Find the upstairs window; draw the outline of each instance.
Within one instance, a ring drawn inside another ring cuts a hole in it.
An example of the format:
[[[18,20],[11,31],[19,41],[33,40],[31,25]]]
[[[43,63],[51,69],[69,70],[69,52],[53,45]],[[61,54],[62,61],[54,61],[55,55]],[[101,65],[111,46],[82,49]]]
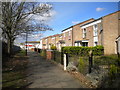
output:
[[[96,23],[94,26],[94,36],[97,36],[98,34],[98,27]]]
[[[47,42],[47,39],[44,40]]]
[[[71,36],[71,31],[69,31],[69,36]]]
[[[52,39],[55,39],[55,37],[52,37]]]
[[[86,29],[87,28],[84,28],[83,31],[83,38],[86,38],[86,32],[87,34]]]
[[[65,34],[64,32],[64,36],[65,38]]]

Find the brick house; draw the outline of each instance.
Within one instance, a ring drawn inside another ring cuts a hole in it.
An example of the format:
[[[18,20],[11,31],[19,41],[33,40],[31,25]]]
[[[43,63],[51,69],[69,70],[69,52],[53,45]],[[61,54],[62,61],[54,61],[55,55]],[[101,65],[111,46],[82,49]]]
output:
[[[90,18],[92,19],[87,20],[75,25],[69,27],[63,30],[62,29],[62,34],[58,34],[44,38],[42,39],[43,47],[43,48],[47,49],[50,49],[50,45],[52,44],[54,45],[60,50],[62,46],[87,46],[89,47],[99,45],[103,45],[104,47],[104,54],[116,54],[118,50],[119,52],[120,42],[120,37],[119,39],[120,33],[120,11],[116,11],[116,12],[109,14],[105,16],[101,17],[97,19]],[[48,47],[49,45],[49,48]]]
[[[117,54],[117,50],[116,47],[117,49],[116,38],[120,35],[119,24],[118,15],[120,12],[120,11],[119,11],[112,13],[108,15],[102,17],[86,24],[82,25],[81,26],[83,33],[82,32],[84,38],[84,32],[86,33],[86,37],[88,40],[88,46],[90,46],[103,45],[104,47],[104,54]],[[88,39],[87,37],[87,33],[89,37]]]
[[[72,26],[68,28],[63,30],[62,33],[63,38],[62,38],[64,42],[62,45],[63,46],[74,46],[72,45],[73,37],[73,33]]]
[[[54,34],[56,35],[49,36],[41,39],[42,45],[42,49],[50,49],[51,48],[51,44],[52,45],[56,46],[58,50],[62,48],[61,47],[59,41],[60,40],[62,40],[62,34]]]
[[[81,33],[82,31],[81,37],[80,46],[89,46],[90,47],[91,46],[102,45],[102,40],[101,36],[104,35],[102,33],[102,29],[101,18],[97,19],[88,23],[84,24],[80,26],[81,28]]]
[[[42,49],[47,49],[47,37],[43,38],[42,39]]]
[[[120,55],[120,36],[115,39],[117,39],[116,44],[117,42],[117,53],[119,53]]]
[[[80,26],[84,24],[88,23],[92,21],[94,21],[94,19],[92,18],[88,20],[87,20],[73,26],[73,42],[72,40],[73,46],[89,46],[87,45],[88,41],[89,37],[90,38],[89,34],[88,32],[87,34],[85,29],[84,32],[83,31],[81,27]],[[84,34],[84,38],[83,36],[83,32]]]
[[[87,23],[94,20],[92,17],[91,19],[84,21],[78,24],[72,26],[66,29],[62,30],[63,40],[65,43],[64,42],[63,46],[82,46],[78,43],[80,43],[80,40],[82,40],[82,34],[81,30],[80,25]],[[85,40],[84,39],[84,41],[85,41]]]

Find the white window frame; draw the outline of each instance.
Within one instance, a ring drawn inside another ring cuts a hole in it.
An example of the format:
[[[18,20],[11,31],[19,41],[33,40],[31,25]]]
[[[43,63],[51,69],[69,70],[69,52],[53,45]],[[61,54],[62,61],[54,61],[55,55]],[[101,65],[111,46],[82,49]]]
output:
[[[86,38],[87,31],[85,27],[83,30],[83,38]]]
[[[52,39],[55,39],[55,37],[52,37]]]
[[[71,36],[71,29],[69,32],[69,36]]]
[[[94,30],[94,36],[98,36],[98,25],[96,24],[93,26]]]

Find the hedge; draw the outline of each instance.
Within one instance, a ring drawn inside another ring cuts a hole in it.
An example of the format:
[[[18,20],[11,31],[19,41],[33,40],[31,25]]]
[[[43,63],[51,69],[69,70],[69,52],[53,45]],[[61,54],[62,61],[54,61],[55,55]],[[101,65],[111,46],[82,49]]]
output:
[[[51,50],[57,50],[57,47],[53,45],[51,45]]]
[[[75,46],[65,46],[67,47],[62,47],[62,49],[61,49],[63,53],[68,53],[74,55],[87,56],[89,55],[89,51],[92,50],[93,51],[93,55],[103,55],[104,54],[104,50],[103,46],[87,47],[83,47]]]

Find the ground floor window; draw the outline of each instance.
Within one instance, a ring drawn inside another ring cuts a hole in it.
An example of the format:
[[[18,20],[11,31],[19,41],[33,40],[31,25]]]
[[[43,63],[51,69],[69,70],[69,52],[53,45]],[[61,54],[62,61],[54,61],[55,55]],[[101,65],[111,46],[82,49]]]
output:
[[[97,46],[98,44],[98,42],[94,42],[94,46]]]
[[[82,46],[87,47],[88,46],[88,42],[82,42]]]
[[[80,42],[76,42],[78,43],[75,43],[75,46],[81,46]]]

